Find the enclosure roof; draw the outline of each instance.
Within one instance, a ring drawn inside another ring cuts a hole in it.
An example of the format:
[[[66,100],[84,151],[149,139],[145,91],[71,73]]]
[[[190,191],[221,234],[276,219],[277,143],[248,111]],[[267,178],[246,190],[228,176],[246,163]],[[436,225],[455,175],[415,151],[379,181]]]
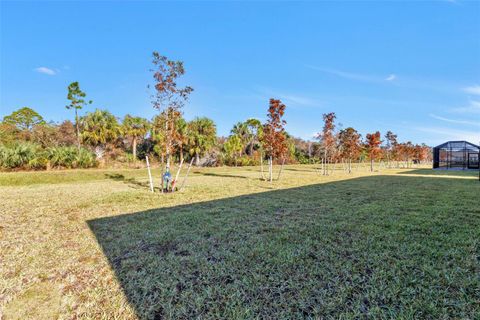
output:
[[[475,149],[480,149],[480,146],[474,144],[467,141],[449,141],[434,147],[437,148],[456,148]]]

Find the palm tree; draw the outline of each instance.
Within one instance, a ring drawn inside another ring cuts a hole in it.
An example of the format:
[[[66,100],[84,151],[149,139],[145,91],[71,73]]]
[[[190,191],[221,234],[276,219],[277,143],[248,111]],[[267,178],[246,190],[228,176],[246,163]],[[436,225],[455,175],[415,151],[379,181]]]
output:
[[[176,145],[178,146],[178,150],[180,159],[180,162],[183,162],[184,154],[184,148],[188,143],[188,124],[186,120],[182,117],[180,117],[176,119],[175,128],[175,137]]]
[[[251,132],[249,131],[249,127],[247,123],[248,122],[238,122],[238,123],[234,125],[231,131],[231,134],[239,137],[241,141],[242,145],[242,149],[240,153],[240,157],[242,155],[245,147],[251,138]]]
[[[97,158],[101,158],[106,148],[117,139],[120,134],[120,128],[116,117],[108,111],[96,109],[93,113],[88,113],[80,119],[81,126],[83,127],[82,138],[83,142],[95,148]]]
[[[263,126],[259,119],[251,118],[245,122],[248,128],[249,134],[250,132],[248,144],[249,144],[249,153],[252,158],[253,156],[253,149],[255,145],[260,145],[260,140],[263,133]]]
[[[124,118],[122,125],[122,132],[124,136],[132,138],[132,147],[133,157],[136,161],[137,157],[137,143],[139,139],[143,139],[148,131],[150,126],[148,120],[141,117],[135,117],[127,114]]]
[[[237,154],[242,152],[243,147],[242,142],[239,136],[235,135],[231,135],[224,144],[224,149],[227,154],[229,157],[233,157],[234,159],[235,166],[237,166]]]
[[[210,119],[205,117],[199,118],[198,117],[188,123],[188,138],[189,150],[190,154],[195,155],[195,162],[198,167],[201,155],[209,150],[214,146],[216,139],[216,127],[214,122]]]

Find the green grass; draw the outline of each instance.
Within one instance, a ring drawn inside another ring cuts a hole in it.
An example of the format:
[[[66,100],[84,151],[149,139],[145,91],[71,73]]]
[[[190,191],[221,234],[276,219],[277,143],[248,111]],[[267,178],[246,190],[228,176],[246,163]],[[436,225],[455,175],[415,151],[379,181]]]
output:
[[[56,317],[170,319],[193,318],[330,318],[477,319],[480,312],[480,186],[475,173],[441,172],[421,169],[385,170],[372,174],[362,171],[349,175],[338,171],[327,177],[320,175],[313,166],[287,166],[281,181],[272,184],[259,180],[258,167],[193,169],[187,188],[182,193],[170,194],[148,193],[145,170],[84,170],[49,173],[16,173],[0,174],[1,209],[0,226],[0,304],[7,318],[28,318],[33,305],[38,314]]]

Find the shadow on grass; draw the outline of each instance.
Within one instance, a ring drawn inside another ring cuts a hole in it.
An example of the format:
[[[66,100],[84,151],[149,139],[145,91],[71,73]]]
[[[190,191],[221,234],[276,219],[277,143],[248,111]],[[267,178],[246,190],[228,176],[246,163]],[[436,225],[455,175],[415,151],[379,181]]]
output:
[[[312,167],[312,169],[308,170],[309,169],[304,169],[288,168],[283,169],[286,171],[305,172],[319,172],[317,171],[321,169],[322,168],[318,168]]]
[[[126,178],[124,175],[116,173],[111,173],[113,174],[106,173],[105,176],[107,178],[116,181],[120,181],[125,183],[135,188],[140,188],[145,189],[149,188],[149,182],[144,182],[138,181],[134,178]],[[160,191],[160,187],[154,187],[155,192],[156,191]]]
[[[248,177],[240,175],[219,174],[215,173],[207,172],[194,171],[193,173],[205,176],[221,177],[228,178],[232,178],[247,179]]]
[[[400,174],[411,175],[415,174],[416,175],[423,175],[440,176],[463,177],[467,177],[471,176],[473,177],[477,176],[478,178],[478,169],[474,170],[453,170],[435,169],[431,169],[425,168],[423,169],[404,169],[406,170],[398,173]]]
[[[477,304],[478,270],[480,215],[478,208],[479,183],[470,180],[399,176],[371,176],[342,181],[260,193],[96,219],[87,222],[108,260],[129,302],[140,319],[241,318],[391,318],[473,318],[480,310]],[[462,201],[458,201],[458,194],[462,194]]]

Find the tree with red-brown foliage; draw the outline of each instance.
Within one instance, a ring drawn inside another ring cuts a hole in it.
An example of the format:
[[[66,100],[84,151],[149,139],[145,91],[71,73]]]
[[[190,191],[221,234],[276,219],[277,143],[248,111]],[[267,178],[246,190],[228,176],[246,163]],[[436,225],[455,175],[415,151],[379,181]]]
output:
[[[163,144],[164,152],[166,159],[166,167],[170,168],[170,158],[174,151],[174,148],[177,144],[175,135],[176,129],[175,124],[181,115],[181,110],[188,99],[189,94],[194,90],[188,86],[181,88],[177,85],[177,79],[185,73],[183,62],[170,60],[166,57],[154,51],[152,62],[154,66],[150,71],[153,72],[154,83],[153,86],[155,92],[151,95],[153,107],[160,111],[165,120],[162,128]]]
[[[397,137],[398,136],[391,131],[389,131],[385,134],[386,144],[386,151],[387,165],[390,169],[391,165],[390,160],[395,159],[395,154],[396,148],[398,144]]]
[[[431,148],[424,144],[420,145],[416,144],[418,145],[415,145],[415,153],[414,157],[415,161],[418,161],[418,163],[422,163],[428,160],[431,154]]]
[[[381,137],[381,135],[379,131],[376,132],[371,134],[367,134],[366,137],[366,150],[367,150],[370,161],[370,169],[372,173],[373,171],[374,161],[381,155],[381,151],[380,146],[382,142]]]
[[[267,117],[267,122],[264,126],[263,130],[262,143],[265,153],[269,161],[269,180],[273,181],[273,159],[280,158],[284,159],[287,152],[288,151],[284,126],[287,122],[281,118],[284,116],[286,106],[279,99],[270,99]]]
[[[344,129],[339,132],[339,141],[340,155],[347,160],[348,172],[351,173],[351,164],[352,160],[358,158],[361,150],[361,136],[354,128],[351,127]]]
[[[327,164],[329,163],[330,158],[333,153],[336,146],[336,136],[334,132],[335,128],[334,122],[337,115],[333,112],[330,113],[323,114],[324,126],[322,132],[317,134],[317,139],[320,140],[323,148],[323,174],[326,175],[328,174]]]

